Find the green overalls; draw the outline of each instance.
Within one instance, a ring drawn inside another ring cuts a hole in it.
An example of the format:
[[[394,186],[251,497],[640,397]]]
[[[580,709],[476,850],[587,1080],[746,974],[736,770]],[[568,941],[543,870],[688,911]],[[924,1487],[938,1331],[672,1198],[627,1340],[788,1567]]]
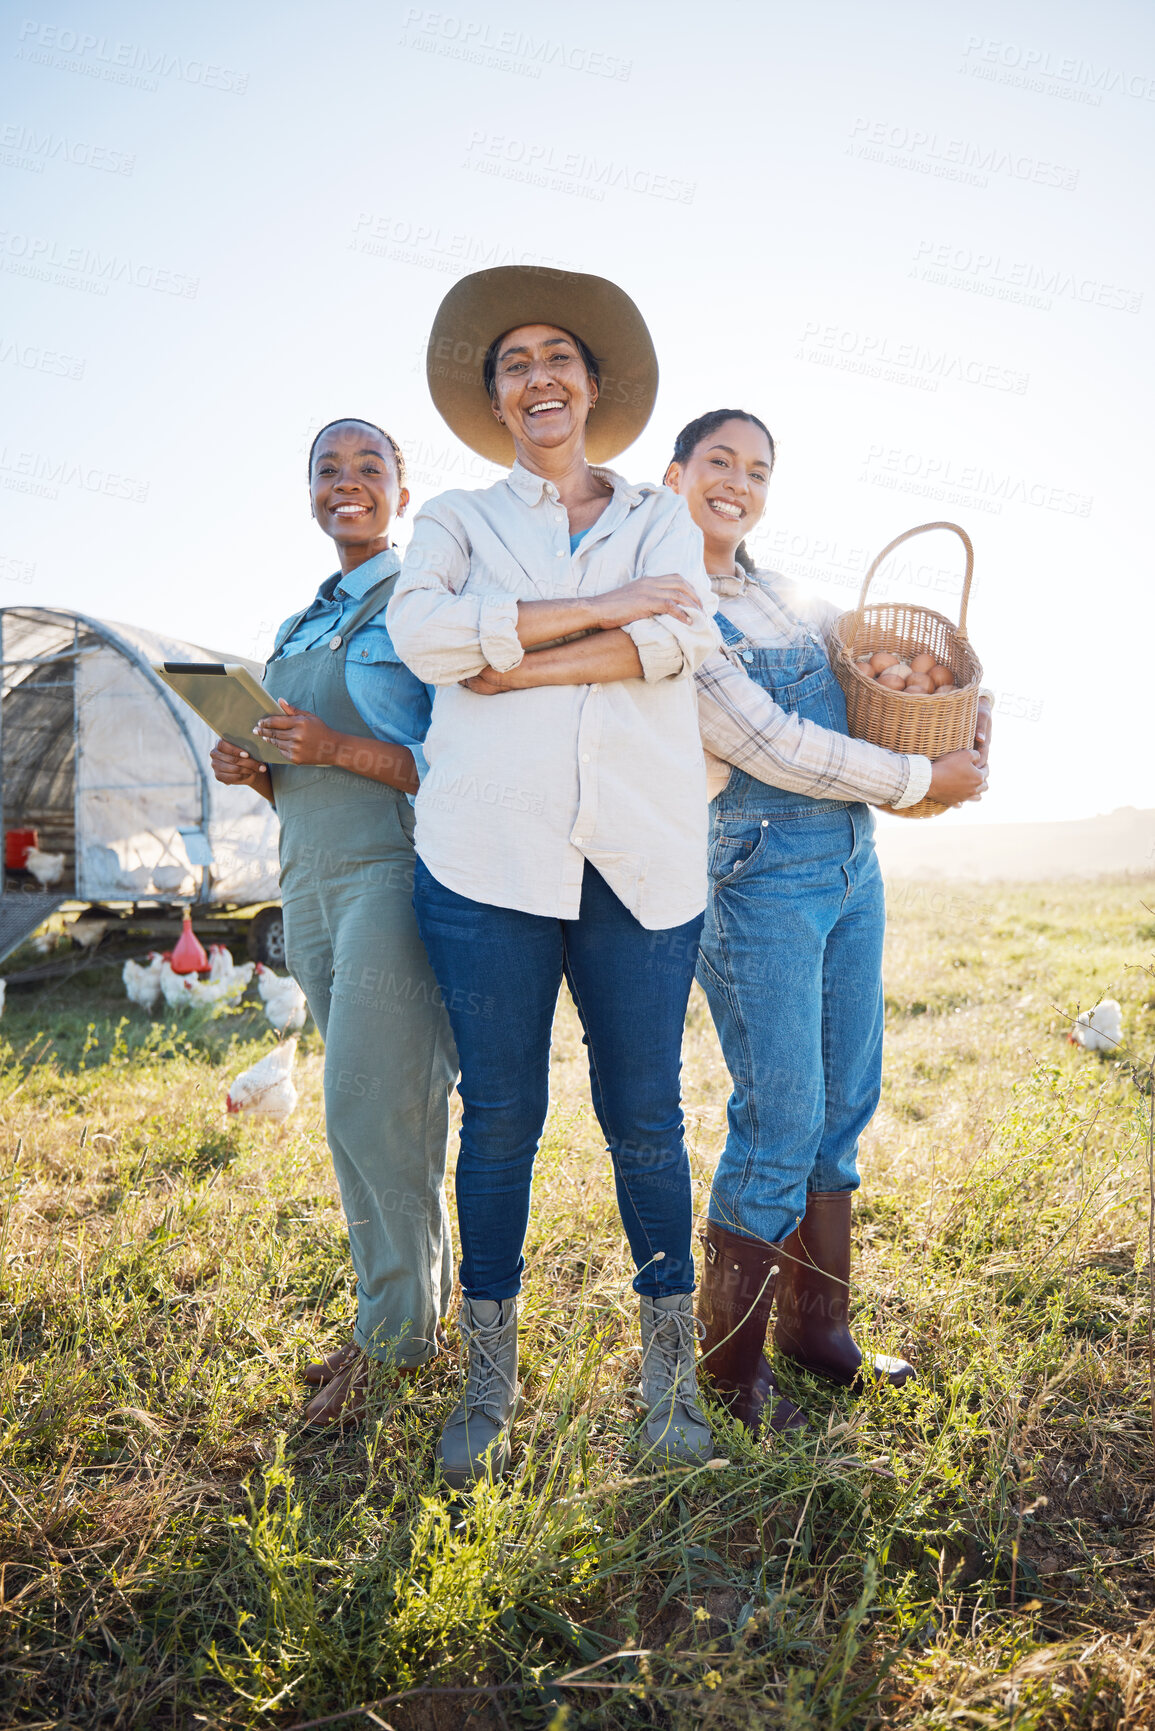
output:
[[[280,827],[280,871],[288,965],[326,1042],[324,1089],[327,1134],[346,1218],[359,1291],[355,1340],[376,1357],[412,1367],[436,1356],[436,1326],[448,1306],[454,1272],[444,1186],[450,1094],[457,1077],[457,1061],[448,1019],[418,931],[411,903],[414,862],[412,807],[402,792],[346,770],[322,765],[270,766]],[[313,648],[268,664],[263,682],[270,693],[314,714],[337,732],[372,739],[346,689],[346,646],[354,631],[385,608],[396,579],[395,573],[372,588],[344,631]],[[289,636],[302,614],[281,628],[278,644]]]

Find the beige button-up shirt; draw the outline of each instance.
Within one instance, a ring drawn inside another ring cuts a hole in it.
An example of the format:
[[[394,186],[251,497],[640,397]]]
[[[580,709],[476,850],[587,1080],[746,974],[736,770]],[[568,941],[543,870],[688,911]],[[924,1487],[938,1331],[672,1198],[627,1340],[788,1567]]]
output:
[[[613,488],[606,510],[570,554],[568,515],[553,484],[515,464],[509,476],[487,489],[442,493],[420,510],[386,618],[396,651],[420,679],[437,687],[424,751],[429,767],[416,802],[416,847],[426,867],[443,886],[476,901],[559,918],[578,917],[585,861],[590,861],[641,925],[654,931],[686,923],[706,905],[707,796],[693,674],[720,642],[700,534],[683,500],[660,485],[631,485],[611,470],[596,470]],[[613,590],[640,576],[680,575],[699,592],[703,608],[688,624],[666,614],[625,627],[638,649],[643,677],[600,684],[551,686],[482,697],[459,684],[489,665],[503,672],[518,665],[524,653],[516,632],[518,601],[573,599]]]
[[[713,799],[728,783],[731,764],[771,785],[817,798],[868,802],[900,809],[922,800],[929,786],[932,764],[927,757],[896,753],[837,732],[783,710],[743,669],[740,649],[723,649],[708,658],[697,672],[702,741],[706,749],[709,798]],[[838,610],[828,603],[805,593],[792,579],[771,571],[761,570],[711,579],[720,608],[753,647],[787,647],[807,631],[828,646]]]

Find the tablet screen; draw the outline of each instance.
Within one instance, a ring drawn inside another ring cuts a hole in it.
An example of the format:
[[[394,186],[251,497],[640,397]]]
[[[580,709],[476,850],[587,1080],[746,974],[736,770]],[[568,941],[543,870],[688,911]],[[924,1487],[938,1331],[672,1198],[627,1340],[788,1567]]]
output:
[[[248,669],[238,664],[173,662],[154,663],[154,671],[222,738],[261,761],[285,765],[288,761],[278,749],[255,736],[252,729],[262,717],[279,712],[277,702],[263,688]]]

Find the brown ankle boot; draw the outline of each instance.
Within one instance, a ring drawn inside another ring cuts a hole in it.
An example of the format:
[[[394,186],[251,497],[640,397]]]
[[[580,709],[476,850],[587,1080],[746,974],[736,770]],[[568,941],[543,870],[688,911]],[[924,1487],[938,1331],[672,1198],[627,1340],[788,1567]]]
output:
[[[780,1246],[739,1236],[711,1220],[702,1235],[705,1257],[698,1303],[699,1317],[704,1325],[701,1371],[730,1413],[755,1436],[764,1420],[774,1432],[804,1428],[807,1422],[800,1410],[779,1391],[763,1349],[774,1295]]]
[[[774,1340],[777,1350],[801,1368],[843,1387],[860,1388],[866,1378],[885,1380],[898,1388],[917,1374],[907,1361],[878,1354],[867,1364],[848,1327],[852,1192],[809,1194],[802,1223],[780,1247],[780,1273],[777,1285],[777,1309]]]

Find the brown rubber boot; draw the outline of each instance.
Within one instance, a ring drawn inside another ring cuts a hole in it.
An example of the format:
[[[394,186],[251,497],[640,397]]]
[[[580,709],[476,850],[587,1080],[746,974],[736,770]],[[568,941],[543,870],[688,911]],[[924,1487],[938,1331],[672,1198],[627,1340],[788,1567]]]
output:
[[[767,1328],[775,1292],[780,1247],[734,1233],[710,1219],[702,1235],[705,1255],[698,1305],[699,1317],[706,1331],[702,1342],[701,1372],[733,1416],[752,1434],[756,1435],[764,1421],[775,1432],[804,1428],[807,1422],[801,1411],[779,1391],[764,1352]]]
[[[777,1350],[801,1368],[840,1386],[860,1389],[866,1379],[885,1380],[897,1388],[916,1376],[913,1366],[903,1359],[879,1355],[866,1363],[848,1327],[852,1192],[808,1194],[805,1218],[780,1248],[781,1270],[777,1285],[777,1309],[774,1339]]]

